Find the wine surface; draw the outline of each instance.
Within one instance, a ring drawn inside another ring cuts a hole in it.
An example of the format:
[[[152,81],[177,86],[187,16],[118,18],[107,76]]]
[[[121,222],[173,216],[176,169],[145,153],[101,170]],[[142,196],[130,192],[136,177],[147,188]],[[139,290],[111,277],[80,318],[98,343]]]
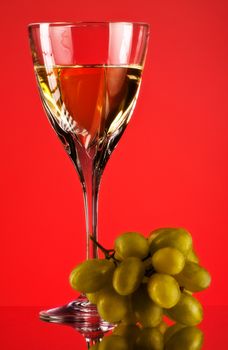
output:
[[[136,101],[141,79],[141,67],[137,66],[120,66],[98,65],[90,66],[55,66],[51,67],[41,66],[34,66],[42,100],[48,116],[52,123],[58,134],[60,134],[56,127],[63,132],[69,134],[86,150],[95,145],[100,147],[104,141],[118,133],[120,129],[125,128],[129,120]]]

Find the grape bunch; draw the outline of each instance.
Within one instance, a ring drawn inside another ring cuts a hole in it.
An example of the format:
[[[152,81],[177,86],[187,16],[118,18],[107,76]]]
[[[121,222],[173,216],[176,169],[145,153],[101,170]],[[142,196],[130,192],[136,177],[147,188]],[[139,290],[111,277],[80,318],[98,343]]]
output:
[[[134,349],[153,349],[157,350],[164,349],[184,349],[175,345],[174,333],[178,334],[190,329],[195,332],[195,326],[203,320],[203,310],[201,304],[192,294],[203,290],[210,286],[211,278],[207,270],[199,265],[199,260],[193,248],[192,238],[189,232],[182,228],[161,228],[151,232],[147,239],[142,235],[136,232],[126,232],[116,238],[113,250],[106,250],[99,243],[95,242],[105,254],[105,259],[90,259],[77,266],[70,274],[70,284],[75,290],[85,293],[90,302],[97,305],[98,314],[105,320],[123,327],[136,327],[145,335],[137,338],[140,345]],[[175,332],[171,332],[173,336],[167,341],[166,331],[164,337],[162,334],[165,328],[164,317],[176,322],[174,328]],[[151,339],[156,338],[155,346],[146,347],[147,337]],[[185,350],[192,349],[196,350],[201,349],[201,344],[197,347],[185,347]],[[116,345],[116,350],[128,348]],[[171,340],[174,336],[174,346]],[[99,344],[99,350],[104,348]],[[185,331],[180,329],[184,327]]]

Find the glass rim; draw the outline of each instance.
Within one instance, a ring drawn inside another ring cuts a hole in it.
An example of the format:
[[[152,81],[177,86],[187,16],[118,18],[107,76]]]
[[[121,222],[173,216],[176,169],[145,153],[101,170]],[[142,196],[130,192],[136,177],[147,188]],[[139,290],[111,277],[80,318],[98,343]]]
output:
[[[102,25],[106,26],[110,24],[131,24],[134,26],[139,26],[144,27],[149,29],[150,28],[150,24],[145,22],[140,22],[120,21],[87,21],[69,22],[71,21],[63,22],[47,22],[43,21],[45,22],[38,22],[30,23],[28,24],[28,28],[31,28],[38,27],[43,24],[47,24],[50,26],[57,26],[55,27],[62,26],[66,26],[74,27],[91,26]]]

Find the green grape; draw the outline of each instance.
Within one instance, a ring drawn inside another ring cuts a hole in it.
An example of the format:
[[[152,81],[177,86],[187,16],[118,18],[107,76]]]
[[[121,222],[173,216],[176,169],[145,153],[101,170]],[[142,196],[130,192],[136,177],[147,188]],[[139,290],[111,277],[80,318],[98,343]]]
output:
[[[164,346],[163,339],[163,337],[159,330],[156,328],[144,328],[143,330],[142,328],[140,335],[137,340],[136,343],[136,349],[139,350],[163,350]]]
[[[165,345],[165,350],[198,350],[202,349],[203,341],[204,336],[201,330],[195,327],[185,327],[174,334],[167,342],[166,347]]]
[[[103,293],[107,292],[108,291],[113,291],[112,280],[109,280],[105,287],[101,289],[96,292],[92,293],[86,293],[86,296],[91,303],[95,305],[97,305],[99,298],[100,294]]]
[[[149,253],[149,247],[148,242],[146,238],[140,234],[135,232],[126,232],[119,236],[115,241],[115,250],[117,255],[124,259],[128,257],[133,257],[131,256],[137,257],[141,259],[146,257]]]
[[[114,329],[113,334],[115,335],[119,335],[124,337],[127,339],[128,343],[133,345],[136,341],[139,336],[141,331],[139,327],[135,325],[126,325],[121,323]]]
[[[142,284],[138,290],[132,295],[132,307],[137,319],[143,327],[155,327],[157,326],[161,323],[162,319],[162,308],[154,303],[150,298],[147,291],[147,286],[143,284]]]
[[[151,299],[158,305],[163,308],[167,308],[167,309],[171,308],[177,304],[180,298],[181,294],[179,286],[177,282],[173,277],[166,274],[162,274],[156,273],[150,277],[147,287],[148,289],[148,293]]]
[[[109,260],[90,259],[80,264],[71,272],[70,277],[70,283],[73,289],[85,293],[93,293],[101,289],[106,286],[109,281],[111,280],[115,267],[114,263]]]
[[[188,262],[189,261],[199,264],[197,263],[199,263],[199,259],[197,255],[193,249],[191,249],[188,254],[186,258]]]
[[[130,348],[126,338],[119,335],[111,335],[103,338],[99,345],[99,350],[129,350]]]
[[[116,291],[121,295],[129,295],[133,293],[139,286],[140,285],[144,275],[144,265],[142,261],[138,258],[136,257],[129,257],[125,259],[120,263],[120,264],[115,270],[113,277],[113,286]]]
[[[184,325],[179,323],[175,323],[175,324],[167,328],[167,329],[164,335],[164,339],[165,345],[171,337],[177,332],[183,328],[187,326]]]
[[[130,309],[130,302],[128,297],[119,295],[115,290],[108,289],[110,290],[105,290],[100,292],[97,304],[97,309],[100,316],[105,320],[111,323],[116,323],[124,319],[127,315]]]
[[[179,302],[172,308],[168,310],[167,311],[168,316],[175,321],[184,325],[189,326],[194,326],[198,324],[202,321],[203,317],[203,310],[201,305],[200,302],[190,295],[188,294],[182,293]]]
[[[208,271],[196,263],[189,261],[187,261],[183,270],[177,275],[175,277],[181,287],[183,287],[187,290],[191,291],[192,292],[198,292],[208,288],[211,282],[211,277]]]
[[[98,292],[90,293],[86,293],[86,296],[87,298],[90,302],[91,303],[95,305],[96,305],[98,301],[99,291]]]
[[[192,246],[192,238],[188,231],[182,228],[166,228],[168,229],[163,229],[152,241],[150,245],[150,251],[152,256],[158,249],[166,247],[172,247],[178,249],[185,257],[188,253]]]
[[[150,233],[148,237],[148,242],[150,247],[152,241],[159,235],[167,232],[167,228],[158,228],[160,229],[156,229],[151,232]]]
[[[170,247],[166,247],[164,248],[159,249],[153,254],[152,259],[152,264],[155,270],[160,273],[163,273],[171,275],[175,275],[179,273],[183,270],[185,263],[185,258],[184,256],[178,249]]]

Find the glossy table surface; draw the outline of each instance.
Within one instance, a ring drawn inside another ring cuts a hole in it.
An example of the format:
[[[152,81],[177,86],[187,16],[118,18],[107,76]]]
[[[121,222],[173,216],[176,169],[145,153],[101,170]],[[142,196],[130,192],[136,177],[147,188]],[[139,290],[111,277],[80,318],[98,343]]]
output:
[[[82,350],[87,348],[84,338],[76,331],[72,327],[64,325],[49,324],[39,320],[38,313],[42,308],[34,307],[0,307],[0,349],[3,350],[55,350]],[[228,331],[227,327],[228,323],[228,306],[209,306],[204,308],[205,312],[204,320],[200,326],[205,335],[203,350],[223,350],[228,349]]]

